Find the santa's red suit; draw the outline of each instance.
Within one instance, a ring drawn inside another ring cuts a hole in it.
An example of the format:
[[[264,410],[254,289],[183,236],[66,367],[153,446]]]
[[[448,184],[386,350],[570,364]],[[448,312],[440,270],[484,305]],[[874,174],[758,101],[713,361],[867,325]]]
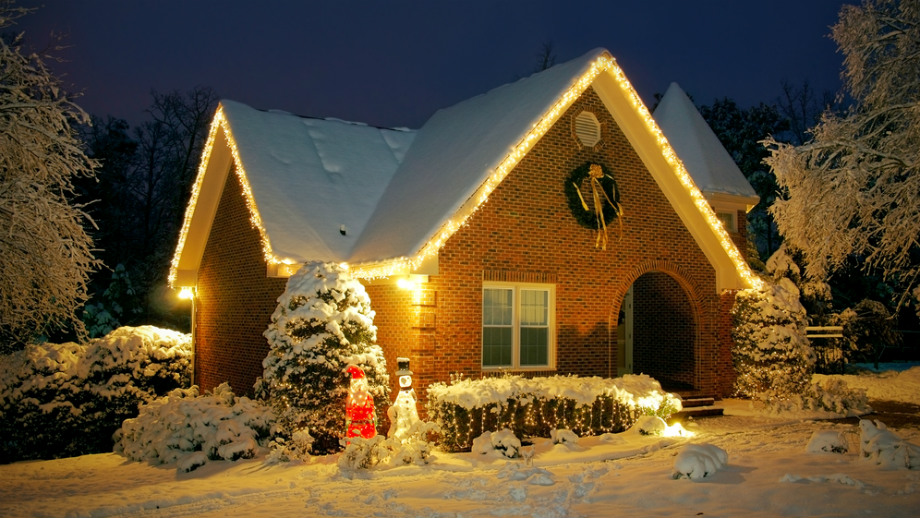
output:
[[[352,377],[350,384],[348,396],[346,403],[346,438],[356,437],[371,438],[376,435],[376,415],[373,397],[369,391],[366,376],[362,369],[354,365],[349,365],[346,370]]]

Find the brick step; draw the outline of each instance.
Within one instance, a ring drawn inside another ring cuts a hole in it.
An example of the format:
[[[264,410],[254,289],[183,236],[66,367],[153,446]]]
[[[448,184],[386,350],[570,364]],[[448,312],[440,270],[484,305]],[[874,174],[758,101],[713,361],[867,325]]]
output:
[[[724,415],[724,408],[717,406],[704,406],[700,407],[694,407],[685,409],[672,416],[672,419],[677,418],[691,418],[715,416],[720,416]]]
[[[684,409],[689,408],[707,406],[713,406],[715,403],[715,397],[690,397],[680,400]]]

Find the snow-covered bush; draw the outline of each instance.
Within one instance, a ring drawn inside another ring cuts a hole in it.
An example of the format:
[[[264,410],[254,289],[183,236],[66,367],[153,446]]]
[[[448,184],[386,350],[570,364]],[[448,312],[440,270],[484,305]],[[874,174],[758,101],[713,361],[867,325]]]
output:
[[[920,447],[910,443],[889,430],[883,422],[864,419],[859,421],[860,435],[860,448],[861,458],[886,468],[898,469],[899,468],[916,469],[920,468]]]
[[[234,395],[228,384],[224,383],[208,394],[200,397],[197,386],[186,389],[178,389],[141,407],[138,417],[126,420],[115,435],[115,451],[132,460],[161,464],[175,463],[180,471],[190,471],[204,464],[209,460],[231,460],[254,457],[267,444],[272,413],[268,407],[256,401]]]
[[[728,455],[723,449],[711,444],[687,444],[676,458],[672,475],[673,479],[685,478],[696,480],[712,475],[727,465]]]
[[[309,444],[313,453],[327,453],[341,450],[339,439],[345,435],[346,423],[344,410],[349,384],[348,365],[356,365],[365,372],[370,393],[376,402],[378,424],[388,399],[389,381],[382,349],[376,343],[376,328],[373,324],[374,313],[364,287],[357,280],[351,279],[343,269],[333,264],[307,263],[288,280],[286,290],[278,299],[278,305],[264,334],[271,349],[263,362],[264,374],[256,385],[257,394],[268,402],[277,415],[274,446],[286,449],[295,457],[311,453],[296,445]],[[303,437],[307,432],[313,441],[297,441],[296,437]]]
[[[190,379],[191,340],[188,334],[147,326],[133,328],[124,327],[85,345],[74,343],[32,345],[2,358],[4,369],[0,370],[0,461],[6,462],[23,459],[50,458],[108,451],[112,449],[112,435],[124,420],[137,415],[138,405],[178,387],[188,386]]]
[[[848,441],[844,433],[834,430],[820,430],[813,433],[806,447],[807,453],[847,453],[849,449]]]
[[[843,417],[863,415],[871,411],[865,389],[850,389],[846,382],[838,378],[822,377],[816,382],[810,383],[804,387],[800,393],[791,395],[781,400],[777,399],[771,402],[769,409],[777,413],[786,411],[809,410],[826,411]]]
[[[596,435],[627,430],[640,415],[658,415],[665,418],[681,410],[680,401],[674,396],[663,391],[659,383],[646,375],[628,375],[621,378],[608,379],[596,377],[557,376],[533,378],[517,376],[494,377],[477,380],[457,380],[450,384],[437,383],[428,387],[428,416],[440,427],[440,446],[452,451],[470,450],[473,438],[485,431],[496,431],[506,427],[519,437],[550,437],[553,430],[568,429],[579,435]]]
[[[350,438],[345,449],[339,457],[338,464],[340,468],[353,470],[380,467],[386,468],[404,465],[418,465],[427,464],[431,453],[431,444],[427,439],[428,434],[434,432],[435,424],[419,421],[413,425],[404,437],[387,437],[380,435],[367,439],[360,437]]]
[[[783,401],[802,392],[809,384],[816,357],[805,336],[806,318],[805,310],[799,301],[799,291],[789,278],[781,278],[776,283],[764,282],[762,289],[755,288],[738,291],[732,311],[733,326],[732,335],[735,344],[732,350],[732,357],[737,376],[734,389],[739,396],[760,398],[769,404]]]
[[[520,456],[522,443],[512,430],[506,428],[493,432],[487,431],[473,440],[471,451],[478,454],[485,455],[496,452],[507,458],[515,458]]]

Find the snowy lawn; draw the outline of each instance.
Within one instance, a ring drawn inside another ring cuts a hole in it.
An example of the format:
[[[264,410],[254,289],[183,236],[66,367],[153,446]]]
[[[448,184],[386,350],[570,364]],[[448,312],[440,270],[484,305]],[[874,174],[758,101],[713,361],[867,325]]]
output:
[[[537,439],[531,459],[505,459],[496,453],[435,453],[429,465],[354,472],[339,469],[336,455],[314,458],[309,462],[267,466],[262,459],[211,462],[191,473],[129,461],[112,453],[49,461],[32,461],[0,466],[0,517],[41,516],[65,517],[144,516],[260,517],[347,516],[465,517],[484,516],[585,517],[598,516],[862,516],[913,517],[920,508],[920,470],[886,468],[860,458],[859,426],[842,422],[812,420],[802,416],[770,417],[753,412],[747,402],[726,401],[729,415],[684,424],[697,435],[689,438],[667,438],[628,432],[554,444],[550,439]],[[700,479],[674,478],[676,466],[685,464],[692,451],[680,456],[688,444],[703,445],[695,450],[717,456],[719,449],[727,453],[727,463],[714,463],[712,472]],[[894,389],[890,384],[911,383],[920,377],[920,367],[894,376],[859,377],[868,388],[916,404],[920,392]],[[815,436],[834,438],[838,434],[814,432],[841,432],[847,443],[848,453],[809,453],[809,444]],[[890,431],[911,443],[920,445],[920,429],[904,428]]]

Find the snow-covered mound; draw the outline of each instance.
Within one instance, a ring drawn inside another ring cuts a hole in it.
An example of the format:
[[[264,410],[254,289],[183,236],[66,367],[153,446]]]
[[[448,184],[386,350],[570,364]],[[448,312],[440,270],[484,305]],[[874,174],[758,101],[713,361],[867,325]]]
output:
[[[687,444],[676,457],[674,465],[673,478],[688,478],[692,480],[698,480],[712,475],[727,465],[728,455],[723,449],[711,444]]]
[[[860,436],[860,451],[862,459],[872,462],[883,467],[895,469],[900,468],[915,469],[920,468],[920,447],[908,442],[889,430],[885,424],[879,421],[864,419],[859,422]]]
[[[815,431],[809,441],[806,447],[806,451],[810,453],[847,453],[849,450],[848,442],[844,433],[834,430],[822,430],[820,431]]]

